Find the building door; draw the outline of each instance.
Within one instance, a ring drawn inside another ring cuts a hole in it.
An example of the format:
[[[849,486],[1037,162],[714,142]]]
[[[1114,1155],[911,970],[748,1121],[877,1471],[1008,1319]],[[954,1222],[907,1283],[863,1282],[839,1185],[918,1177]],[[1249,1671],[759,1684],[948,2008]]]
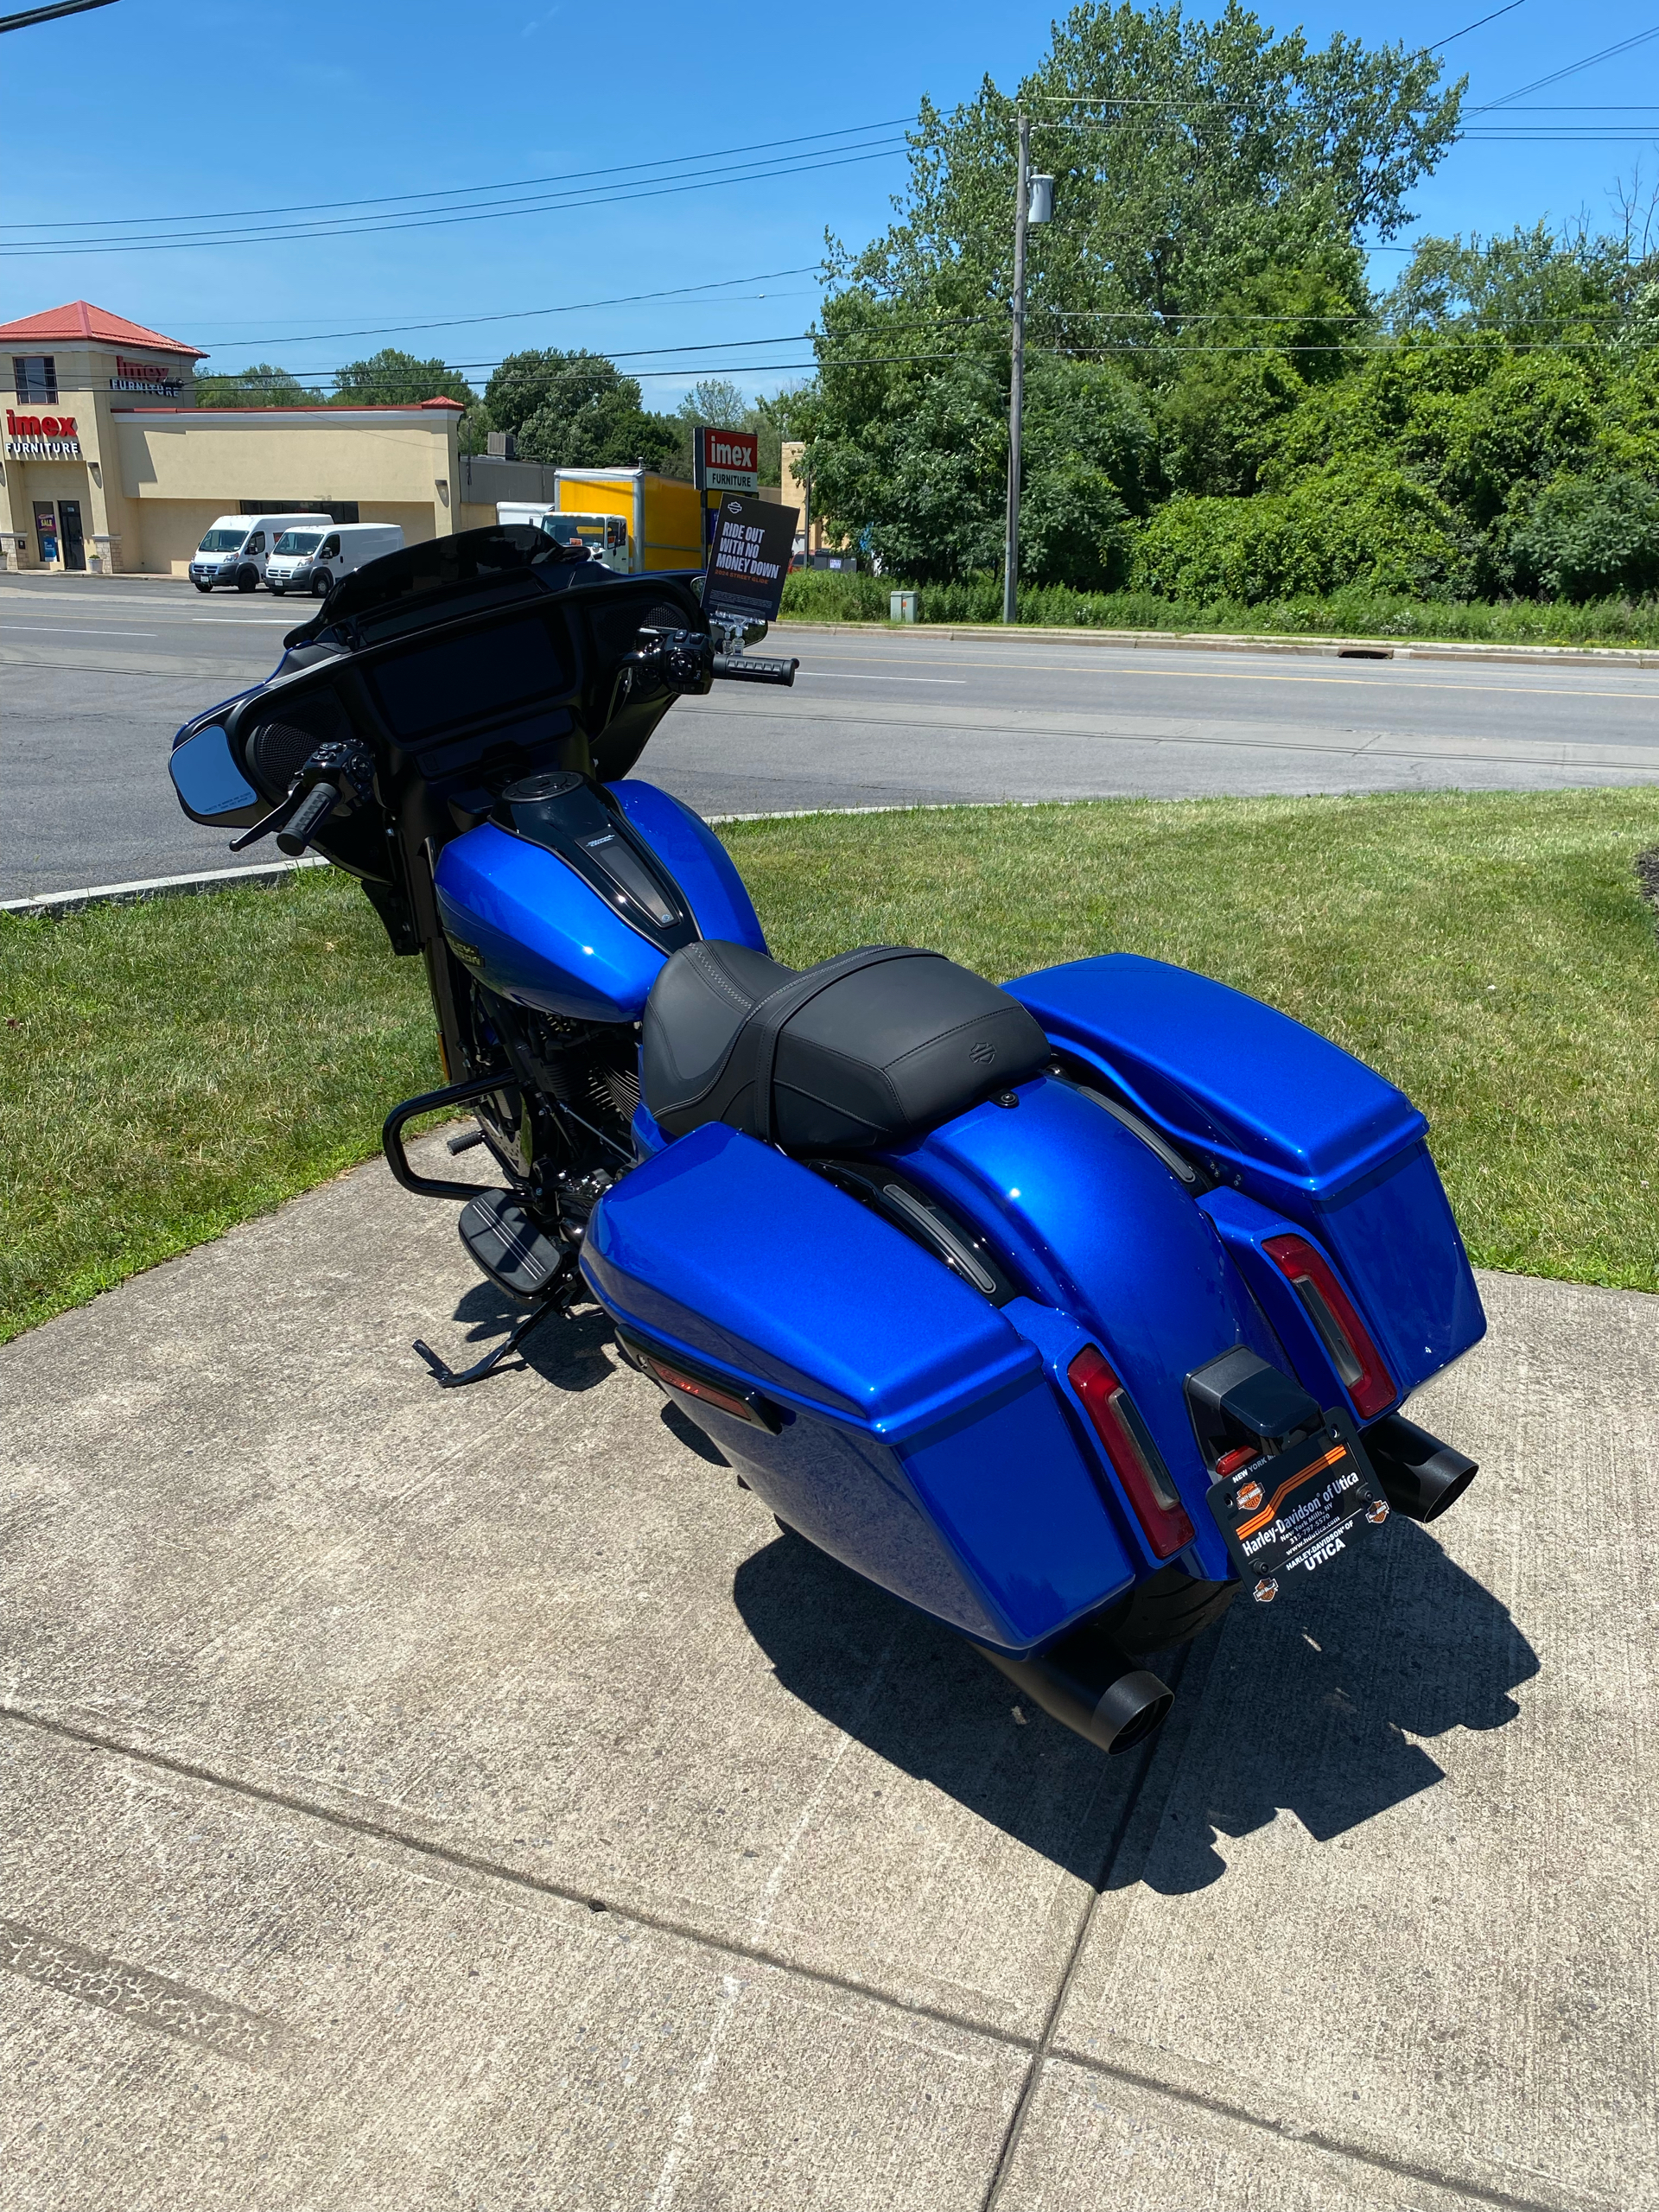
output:
[[[67,570],[85,571],[86,557],[79,500],[64,499],[57,502],[64,564]]]
[[[53,505],[50,502],[36,502],[34,509],[39,556],[42,563],[55,562],[59,556],[58,517]]]

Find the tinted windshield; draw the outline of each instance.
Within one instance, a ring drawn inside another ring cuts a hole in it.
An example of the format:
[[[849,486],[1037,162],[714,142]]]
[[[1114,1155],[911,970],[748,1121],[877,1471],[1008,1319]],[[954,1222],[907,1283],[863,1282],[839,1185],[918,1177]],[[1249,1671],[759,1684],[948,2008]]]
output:
[[[246,534],[245,528],[209,530],[201,542],[198,550],[204,552],[229,552],[238,550],[244,543]]]
[[[289,531],[282,535],[274,550],[279,554],[308,554],[315,551],[321,541],[322,532]]]

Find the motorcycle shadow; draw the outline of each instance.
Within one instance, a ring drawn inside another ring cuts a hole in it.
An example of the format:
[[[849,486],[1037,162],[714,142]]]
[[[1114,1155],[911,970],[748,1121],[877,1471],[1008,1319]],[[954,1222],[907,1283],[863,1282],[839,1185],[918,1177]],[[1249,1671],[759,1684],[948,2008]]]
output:
[[[1270,1607],[1243,1602],[1192,1650],[1203,1691],[1169,1727],[1164,1753],[1178,1761],[1155,1831],[1115,1865],[1108,1886],[1141,1883],[1166,1894],[1187,1894],[1218,1881],[1228,1871],[1221,1844],[1266,1828],[1282,1811],[1293,1814],[1317,1844],[1329,1844],[1443,1780],[1446,1772],[1421,1740],[1495,1730],[1519,1717],[1514,1692],[1540,1673],[1538,1656],[1503,1603],[1449,1558],[1430,1529],[1398,1518],[1341,1563],[1345,1572],[1288,1579]]]
[[[1148,1659],[1176,1691],[1175,1717],[1145,1755],[1111,1759],[1029,1704],[963,1641],[792,1535],[782,1535],[743,1562],[733,1586],[738,1608],[785,1688],[896,1767],[918,1777],[1090,1884],[1185,1894],[1209,1886],[1228,1871],[1217,1841],[1260,1830],[1287,1810],[1323,1845],[1440,1782],[1445,1771],[1414,1738],[1503,1726],[1520,1711],[1510,1693],[1539,1672],[1537,1656],[1500,1602],[1452,1561],[1427,1530],[1398,1519],[1334,1574],[1320,1574],[1266,1608],[1243,1603],[1186,1649]],[[1145,1774],[1144,1804],[1164,1808],[1143,1830],[1130,1802]]]
[[[734,1595],[739,1611],[785,1688],[893,1767],[936,1787],[982,1819],[1090,1884],[1096,1883],[1141,1755],[1112,1760],[1037,1709],[960,1637],[880,1589],[787,1531],[749,1556],[734,1574]]]

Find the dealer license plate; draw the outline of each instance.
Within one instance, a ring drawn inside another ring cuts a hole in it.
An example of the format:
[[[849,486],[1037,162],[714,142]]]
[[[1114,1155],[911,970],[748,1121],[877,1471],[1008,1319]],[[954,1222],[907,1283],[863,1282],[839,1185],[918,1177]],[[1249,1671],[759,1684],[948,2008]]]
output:
[[[1344,1414],[1332,1409],[1315,1435],[1278,1456],[1263,1455],[1213,1484],[1207,1495],[1210,1509],[1241,1574],[1263,1602],[1275,1595],[1280,1578],[1293,1573],[1312,1573],[1339,1556],[1364,1526],[1384,1521],[1389,1513],[1353,1426]]]

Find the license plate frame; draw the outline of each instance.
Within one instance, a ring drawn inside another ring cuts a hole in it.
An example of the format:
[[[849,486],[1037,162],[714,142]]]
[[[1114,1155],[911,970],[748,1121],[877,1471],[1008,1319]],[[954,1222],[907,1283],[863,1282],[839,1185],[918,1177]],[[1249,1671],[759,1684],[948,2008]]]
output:
[[[1273,1594],[1282,1575],[1297,1573],[1311,1574],[1338,1556],[1360,1528],[1380,1523],[1389,1513],[1355,1425],[1339,1408],[1326,1408],[1319,1431],[1280,1455],[1262,1455],[1212,1484],[1206,1496],[1210,1510],[1241,1578],[1255,1582],[1258,1596]]]

